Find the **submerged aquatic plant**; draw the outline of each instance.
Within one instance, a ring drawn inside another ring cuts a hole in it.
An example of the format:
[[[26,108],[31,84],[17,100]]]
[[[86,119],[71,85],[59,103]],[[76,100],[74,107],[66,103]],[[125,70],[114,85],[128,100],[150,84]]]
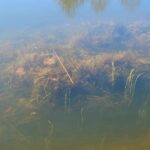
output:
[[[135,94],[137,85],[137,83],[141,76],[142,76],[146,73],[144,72],[136,74],[138,73],[135,73],[135,69],[131,69],[131,70],[127,78],[127,79],[125,87],[125,93],[126,99],[128,96],[129,104],[131,104],[133,99],[134,99]]]
[[[81,124],[83,124],[84,120],[84,108],[82,106],[80,111],[81,119]]]
[[[112,61],[112,71],[111,75],[112,85],[116,84],[115,83],[115,80],[116,70],[114,61]]]
[[[133,98],[134,92],[134,90],[135,86],[134,88],[135,81],[134,76],[135,78],[135,69],[131,69],[126,81],[125,90],[125,98],[128,98],[129,102],[129,106],[130,105]]]
[[[48,121],[49,129],[50,129],[49,134],[50,138],[53,134],[54,132],[54,124],[49,120]]]
[[[148,102],[146,100],[143,105],[139,108],[138,113],[138,117],[143,120],[147,118],[145,117],[148,117],[148,113],[147,108]]]
[[[129,90],[129,94],[132,95],[133,95],[133,84],[135,73],[135,69],[131,69],[131,70],[127,78],[126,85],[125,84],[125,89]]]
[[[70,101],[71,103],[70,99],[71,101],[71,96],[70,98],[71,93],[71,89],[70,88],[66,89],[66,90],[64,98],[64,102],[65,110],[69,110],[69,108],[71,104]]]
[[[101,139],[100,150],[104,150],[104,145],[106,140],[106,136],[105,136]]]

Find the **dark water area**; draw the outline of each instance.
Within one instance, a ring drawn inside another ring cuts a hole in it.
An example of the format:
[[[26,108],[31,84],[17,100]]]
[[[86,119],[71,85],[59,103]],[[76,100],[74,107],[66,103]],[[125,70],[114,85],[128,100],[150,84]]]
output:
[[[149,11],[150,1],[146,0],[40,0],[17,0],[9,1],[0,1],[0,105],[0,150],[87,150],[150,150],[150,121],[149,117],[150,113],[150,9]]]

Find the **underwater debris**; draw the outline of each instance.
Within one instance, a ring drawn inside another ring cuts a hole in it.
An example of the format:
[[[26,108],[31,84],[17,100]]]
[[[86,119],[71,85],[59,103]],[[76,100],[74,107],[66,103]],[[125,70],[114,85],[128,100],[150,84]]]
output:
[[[50,65],[48,66],[52,65],[55,65],[56,63],[56,58],[51,56],[52,57],[48,57],[44,58],[43,63],[45,65]]]
[[[66,68],[62,62],[60,58],[54,50],[54,53],[56,56],[63,69],[67,75],[70,80],[71,83],[74,84],[74,82]]]
[[[31,111],[31,116],[33,116],[37,115],[37,112],[33,111],[32,113]]]
[[[22,78],[26,73],[24,68],[22,67],[18,67],[16,70],[16,75],[20,78]]]

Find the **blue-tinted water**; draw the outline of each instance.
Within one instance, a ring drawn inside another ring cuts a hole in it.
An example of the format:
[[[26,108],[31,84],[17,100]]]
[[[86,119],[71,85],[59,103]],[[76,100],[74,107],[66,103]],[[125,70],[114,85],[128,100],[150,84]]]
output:
[[[150,121],[149,117],[150,113],[150,45],[150,12],[149,8],[150,4],[149,0],[47,0],[17,0],[9,1],[0,1],[0,105],[0,149],[5,150],[70,150],[142,150],[140,149],[149,150],[150,146],[149,140],[150,134]]]
[[[143,20],[145,21],[149,20],[149,16],[150,12],[149,9],[149,5],[150,5],[148,0],[136,0],[132,1],[118,0],[113,1],[107,0],[90,0],[85,1],[81,0],[70,1],[48,0],[39,0],[38,2],[34,0],[29,1],[29,0],[16,0],[12,1],[0,1],[0,31],[3,33],[11,33],[12,31],[16,32],[22,30],[33,29],[37,28],[38,32],[42,28],[54,26],[60,27],[67,24],[71,24],[78,23],[76,24],[86,23],[90,23],[95,24],[95,22],[114,21],[124,22],[133,21],[139,21]]]

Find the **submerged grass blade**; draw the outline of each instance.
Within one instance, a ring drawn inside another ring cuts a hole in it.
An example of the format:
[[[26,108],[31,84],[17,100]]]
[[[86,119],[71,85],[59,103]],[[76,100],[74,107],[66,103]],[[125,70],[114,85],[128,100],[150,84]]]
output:
[[[49,136],[53,136],[52,135],[54,132],[54,125],[49,119],[48,122],[50,131],[49,132]]]
[[[112,61],[112,70],[111,75],[112,85],[114,85],[115,81],[116,70],[114,61]]]
[[[125,96],[129,98],[129,106],[131,104],[132,100],[134,94],[133,93],[134,89],[133,91],[134,84],[135,70],[136,69],[131,69],[131,70],[127,78],[125,88]]]
[[[133,97],[135,92],[135,91],[138,79],[145,73],[141,73],[139,74],[138,74],[135,80],[133,87]]]

